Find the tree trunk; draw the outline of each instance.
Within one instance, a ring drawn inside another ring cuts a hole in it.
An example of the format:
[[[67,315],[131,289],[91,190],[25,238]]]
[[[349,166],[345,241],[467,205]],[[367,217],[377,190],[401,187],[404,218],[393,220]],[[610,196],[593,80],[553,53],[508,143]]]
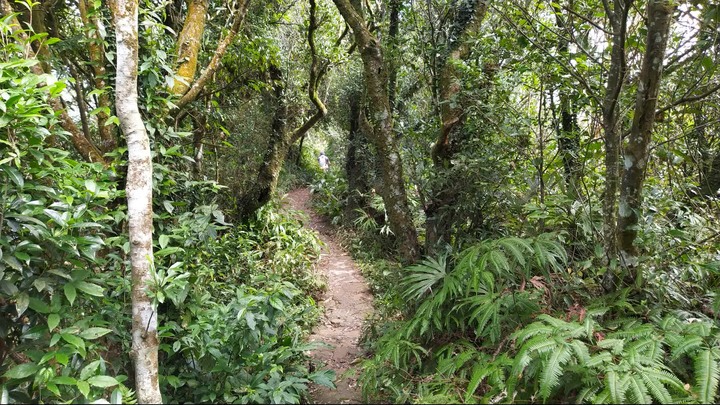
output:
[[[451,242],[451,229],[455,220],[447,215],[447,208],[452,209],[458,198],[459,192],[449,171],[452,165],[451,160],[457,149],[453,144],[459,142],[460,134],[463,129],[465,110],[464,102],[459,100],[463,87],[458,64],[469,56],[472,49],[468,41],[469,36],[477,32],[487,11],[488,3],[480,0],[469,0],[459,4],[454,21],[451,26],[451,34],[448,45],[448,50],[441,63],[439,81],[438,79],[441,123],[439,134],[432,150],[432,157],[438,182],[432,187],[425,211],[426,217],[426,249],[430,254],[441,244]]]
[[[642,189],[645,177],[645,173],[649,159],[648,149],[655,119],[655,114],[661,79],[665,52],[674,8],[674,0],[649,0],[647,10],[648,27],[645,52],[640,73],[635,109],[631,130],[623,158],[624,170],[620,192],[618,220],[619,248],[623,264],[631,268],[629,276],[634,280],[637,276],[636,269],[638,250],[634,243],[638,233],[637,228],[642,207]]]
[[[159,388],[158,373],[158,350],[157,317],[148,292],[151,286],[153,266],[152,224],[152,165],[149,139],[138,108],[137,80],[138,58],[138,0],[116,0],[111,4],[116,30],[117,62],[116,83],[116,109],[122,130],[127,137],[128,153],[128,170],[126,186],[126,193],[128,201],[128,220],[131,251],[132,283],[132,349],[130,354],[135,363],[135,380],[138,403],[161,403],[162,399]]]
[[[212,58],[208,64],[203,70],[197,80],[195,80],[176,103],[176,107],[181,108],[196,99],[209,80],[211,79],[217,70],[225,53],[237,34],[245,18],[250,0],[238,0],[235,4],[233,23],[227,34],[218,45]]]
[[[105,89],[106,85],[106,77],[104,40],[100,37],[99,30],[99,24],[97,15],[100,11],[93,6],[89,11],[85,0],[79,0],[78,5],[83,23],[87,32],[88,38],[88,50],[93,69],[93,76],[95,89],[100,91],[97,101],[98,112],[97,115],[97,122],[98,132],[100,136],[100,144],[99,148],[104,152],[109,152],[117,147],[117,140],[113,125],[107,123],[110,115],[111,102],[109,94]]]
[[[346,157],[345,162],[345,170],[348,183],[348,201],[346,207],[346,217],[351,223],[357,216],[356,209],[365,209],[368,204],[367,198],[363,197],[370,191],[370,182],[369,177],[371,166],[368,161],[370,151],[366,136],[362,133],[360,122],[362,101],[360,91],[355,91],[349,94],[349,128]]]
[[[582,173],[578,159],[578,155],[580,147],[580,133],[577,121],[577,116],[576,109],[572,101],[572,90],[564,85],[559,89],[560,109],[560,124],[558,130],[558,149],[563,161],[564,177],[567,189],[567,195],[573,200],[582,196],[580,188]],[[560,31],[557,48],[560,54],[567,54],[569,45],[569,38],[574,37],[572,24],[567,24],[563,19],[563,14],[559,5],[553,5],[556,19],[556,24]]]
[[[208,6],[208,0],[193,0],[189,2],[187,14],[183,28],[178,38],[177,45],[177,61],[178,65],[173,84],[172,93],[177,96],[181,96],[186,93],[193,81],[197,68],[199,51],[205,26],[206,15]]]
[[[620,181],[619,166],[620,134],[619,129],[618,104],[623,85],[626,72],[626,60],[625,43],[627,32],[627,22],[629,10],[634,0],[613,0],[613,10],[606,8],[606,12],[613,30],[610,65],[603,105],[603,121],[605,148],[605,187],[603,199],[603,230],[605,254],[608,260],[608,267],[603,280],[603,286],[606,291],[614,290],[614,269],[617,258],[616,213],[616,206],[618,186]]]
[[[343,18],[352,30],[364,65],[364,79],[367,93],[372,131],[368,134],[376,149],[382,170],[383,187],[381,193],[389,219],[391,229],[397,239],[402,259],[410,263],[419,257],[419,248],[416,230],[414,226],[405,188],[402,163],[393,131],[393,118],[388,96],[388,79],[383,58],[381,45],[366,27],[364,19],[359,15],[348,0],[333,0]]]
[[[280,69],[276,66],[270,66],[270,77],[274,84],[273,93],[273,104],[276,108],[269,141],[257,178],[250,189],[239,198],[239,213],[241,217],[246,218],[269,201],[276,188],[280,171],[291,146],[302,137],[321,119],[327,114],[327,109],[320,99],[318,93],[318,89],[321,81],[328,68],[328,64],[320,61],[315,48],[314,35],[318,27],[316,16],[316,9],[315,0],[310,0],[310,21],[307,38],[312,58],[308,87],[308,95],[312,103],[316,108],[316,112],[298,128],[292,132],[286,131],[286,124],[288,117],[288,110],[285,98],[285,87]]]

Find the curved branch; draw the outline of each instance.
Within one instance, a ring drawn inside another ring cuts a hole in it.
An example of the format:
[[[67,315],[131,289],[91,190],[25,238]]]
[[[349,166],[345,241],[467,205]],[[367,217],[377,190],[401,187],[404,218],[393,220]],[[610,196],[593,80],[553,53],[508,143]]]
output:
[[[200,76],[192,85],[176,104],[176,108],[181,108],[196,99],[201,91],[210,79],[215,73],[220,65],[221,60],[225,53],[237,34],[246,14],[250,0],[238,0],[239,2],[232,26],[229,32],[218,46],[213,57],[207,67],[202,71]]]

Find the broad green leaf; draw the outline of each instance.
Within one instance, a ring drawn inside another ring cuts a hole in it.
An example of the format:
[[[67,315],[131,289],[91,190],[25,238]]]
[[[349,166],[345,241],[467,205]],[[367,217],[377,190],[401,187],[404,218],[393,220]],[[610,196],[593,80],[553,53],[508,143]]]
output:
[[[120,384],[114,377],[102,375],[98,376],[94,376],[87,379],[88,383],[93,386],[103,388],[111,387]]]
[[[319,385],[334,389],[335,385],[333,381],[335,378],[335,372],[331,370],[322,370],[324,371],[319,371],[308,375],[308,379]]]
[[[97,193],[98,187],[95,181],[91,179],[86,179],[85,182],[85,186],[87,190],[93,194],[95,194]]]
[[[167,245],[170,239],[168,235],[163,235],[165,234],[159,236],[159,244],[162,250],[163,249],[167,246]]]
[[[99,297],[103,297],[103,288],[95,284],[82,281],[78,281],[80,282],[75,283],[76,288],[90,295]]]
[[[35,297],[31,297],[29,301],[29,307],[33,310],[39,313],[46,314],[50,314],[51,310],[48,304],[47,304],[43,301],[42,300]]]
[[[10,180],[14,182],[20,190],[21,189],[22,189],[24,185],[24,180],[22,175],[16,168],[12,167],[7,167],[3,170],[10,175]]]
[[[67,299],[71,306],[72,306],[75,300],[77,294],[76,289],[74,285],[70,283],[66,283],[63,288],[64,288],[64,292]]]
[[[73,385],[77,384],[77,380],[75,378],[68,376],[57,376],[52,379],[53,384],[54,383],[60,385]]]
[[[48,324],[48,330],[52,332],[58,325],[60,321],[60,317],[57,313],[53,313],[48,316],[47,322]]]
[[[61,338],[67,342],[77,348],[81,348],[81,346],[84,350],[85,345],[83,340],[80,338],[74,335],[67,333],[61,333]]]
[[[96,339],[109,333],[113,331],[112,330],[105,328],[96,327],[92,327],[79,333],[79,336],[87,340],[91,340]]]
[[[20,316],[27,310],[30,302],[30,299],[27,293],[23,292],[17,296],[16,301],[16,309],[19,317]]]
[[[6,372],[3,376],[10,379],[22,379],[34,375],[42,367],[34,363],[24,363],[16,366]]]
[[[85,381],[77,381],[77,386],[79,390],[86,398],[88,397],[90,392],[90,388],[89,384]]]
[[[94,375],[100,366],[102,362],[101,360],[96,360],[94,361],[89,363],[81,370],[80,375],[80,379],[82,380],[86,380]]]

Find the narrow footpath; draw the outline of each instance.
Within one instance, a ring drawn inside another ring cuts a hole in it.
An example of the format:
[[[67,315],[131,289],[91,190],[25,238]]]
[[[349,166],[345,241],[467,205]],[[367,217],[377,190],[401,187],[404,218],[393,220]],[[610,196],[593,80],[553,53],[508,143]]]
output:
[[[360,270],[347,253],[335,240],[332,227],[311,209],[309,188],[302,188],[290,192],[286,198],[287,204],[293,209],[303,211],[307,214],[309,221],[306,226],[318,232],[320,238],[325,244],[319,264],[319,270],[327,276],[328,288],[320,304],[326,309],[324,315],[310,337],[309,341],[321,341],[332,345],[332,349],[320,349],[313,352],[312,356],[316,362],[337,372],[336,390],[316,386],[311,388],[310,394],[312,402],[318,404],[353,404],[362,403],[361,390],[357,383],[357,364],[360,359],[361,350],[358,345],[364,319],[372,310],[372,296],[368,286],[361,274]]]

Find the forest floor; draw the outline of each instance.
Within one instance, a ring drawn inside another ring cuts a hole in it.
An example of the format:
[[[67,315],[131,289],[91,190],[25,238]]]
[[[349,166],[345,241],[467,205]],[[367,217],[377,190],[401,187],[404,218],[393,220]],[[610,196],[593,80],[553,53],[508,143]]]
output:
[[[325,311],[309,340],[325,342],[333,348],[314,350],[311,355],[318,366],[334,370],[337,374],[336,384],[337,389],[315,386],[311,387],[310,394],[313,404],[343,404],[362,403],[361,390],[357,383],[358,366],[363,351],[359,346],[359,340],[364,319],[372,310],[372,294],[358,267],[337,241],[333,226],[316,213],[311,206],[309,189],[301,188],[290,192],[286,197],[287,204],[293,209],[305,212],[307,216],[305,226],[316,231],[325,245],[318,266],[319,272],[327,277],[328,287],[320,303]]]

